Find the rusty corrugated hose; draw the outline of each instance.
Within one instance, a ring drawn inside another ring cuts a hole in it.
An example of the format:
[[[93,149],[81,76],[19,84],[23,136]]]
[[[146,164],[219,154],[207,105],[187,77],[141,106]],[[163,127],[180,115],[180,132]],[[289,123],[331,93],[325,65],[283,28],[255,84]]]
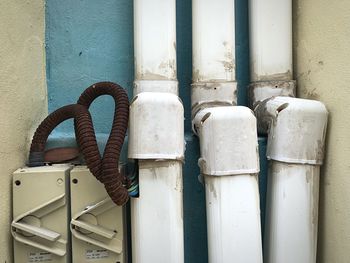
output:
[[[104,184],[108,194],[117,205],[124,205],[128,200],[128,192],[123,183],[123,179],[119,172],[118,165],[120,153],[125,137],[128,124],[129,104],[127,94],[119,85],[109,82],[101,82],[93,85],[86,89],[78,100],[78,104],[69,105],[61,108],[52,113],[40,124],[35,133],[31,145],[29,159],[29,166],[39,166],[44,165],[44,152],[47,139],[52,130],[60,123],[67,119],[74,118],[76,138],[87,165],[91,172],[98,180]],[[88,108],[94,99],[102,95],[111,95],[114,99],[116,103],[114,119],[111,132],[102,159],[99,153],[92,121]]]
[[[115,113],[112,128],[105,148],[102,160],[102,178],[101,182],[104,183],[106,190],[113,200],[113,201],[119,205],[126,203],[129,197],[127,189],[123,185],[123,179],[119,172],[118,165],[121,150],[125,137],[128,125],[129,109],[129,103],[127,94],[123,88],[116,84],[111,82],[101,82],[93,85],[86,89],[81,95],[77,103],[84,106],[88,109],[93,101],[98,97],[102,95],[108,95],[112,96],[115,102]],[[88,160],[86,160],[86,161],[88,165]]]
[[[75,104],[71,104],[63,107],[55,111],[45,118],[41,123],[35,132],[32,141],[30,149],[29,160],[28,166],[32,167],[37,166],[41,166],[45,164],[44,159],[44,153],[47,140],[48,137],[54,128],[67,119],[74,118],[78,124],[78,133],[80,134],[84,133],[84,136],[77,138],[78,142],[81,147],[81,151],[86,154],[88,153],[90,149],[88,146],[92,147],[97,148],[97,145],[93,126],[91,116],[88,110],[84,106]],[[99,160],[99,164],[101,167],[101,160]],[[96,169],[101,169],[97,167]]]

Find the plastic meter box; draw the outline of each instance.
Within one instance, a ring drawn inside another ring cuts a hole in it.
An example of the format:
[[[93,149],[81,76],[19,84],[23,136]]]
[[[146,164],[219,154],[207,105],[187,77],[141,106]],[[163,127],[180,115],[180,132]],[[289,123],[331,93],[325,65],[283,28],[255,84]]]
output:
[[[17,169],[13,175],[13,220],[11,226],[11,230],[14,240],[14,262],[18,263],[37,262],[63,263],[70,262],[70,248],[68,227],[69,223],[69,172],[72,166],[66,165],[55,165],[49,166]]]
[[[122,263],[126,262],[125,242],[126,238],[124,236],[125,231],[124,208],[116,205],[112,201],[109,197],[105,189],[103,184],[98,181],[90,172],[86,166],[76,166],[71,172],[70,176],[71,196],[71,220],[70,227],[72,239],[72,262],[87,262],[110,263]]]

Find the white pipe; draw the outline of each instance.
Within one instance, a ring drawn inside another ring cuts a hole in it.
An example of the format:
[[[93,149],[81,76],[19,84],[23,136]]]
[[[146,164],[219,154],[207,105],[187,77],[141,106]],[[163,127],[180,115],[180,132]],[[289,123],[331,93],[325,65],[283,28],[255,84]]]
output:
[[[277,263],[281,262],[290,263],[294,262],[307,263],[316,262],[318,209],[318,194],[320,166],[323,161],[326,130],[328,113],[325,107],[321,102],[310,100],[286,97],[275,97],[257,105],[255,109],[258,120],[258,126],[261,133],[266,132],[269,128],[267,150],[267,157],[270,161],[268,180],[264,255],[265,263]]]
[[[250,38],[250,56],[251,80],[254,82],[258,81],[287,80],[291,80],[293,76],[292,53],[292,0],[249,0]]]
[[[178,94],[176,51],[176,2],[173,0],[134,0],[134,39],[135,69],[134,96],[142,92],[164,92]]]
[[[200,140],[201,157],[198,163],[205,180],[209,259],[209,263],[244,262],[258,263],[262,261],[261,231],[257,174],[259,170],[257,147],[256,119],[248,107],[235,107],[237,101],[235,75],[235,46],[234,0],[192,0],[193,18],[193,68],[192,101],[192,116],[193,128]]]
[[[177,80],[176,69],[176,6],[176,2],[173,0],[134,0],[134,27],[135,73],[136,80]]]
[[[182,160],[184,156],[183,106],[177,96],[169,93],[143,92],[136,96],[130,108],[129,136],[130,134],[128,158],[139,159],[139,197],[131,200],[132,227],[132,248],[133,262],[137,263],[160,262],[183,262],[184,258],[182,185]]]
[[[191,100],[193,117],[199,110],[215,105],[225,106],[236,105],[237,101],[235,75],[235,30],[234,1],[230,0],[219,0],[215,1],[209,0],[192,0],[193,49],[193,79]]]
[[[268,133],[267,157],[270,161],[268,181],[266,218],[265,223],[264,262],[269,263],[316,263],[318,209],[318,193],[320,170],[324,156],[324,147],[328,113],[324,105],[320,102],[279,96],[287,96],[294,97],[296,84],[292,79],[292,0],[249,0],[250,16],[250,62],[252,83],[250,89],[251,103],[257,116],[260,133]]]
[[[184,157],[184,112],[182,104],[178,96],[178,86],[176,74],[176,19],[175,0],[134,0],[134,13],[135,69],[134,98],[130,108],[129,136],[129,145],[128,154],[129,158],[139,159],[139,197],[131,200],[132,226],[132,250],[133,262],[138,263],[161,262],[179,263],[184,262],[183,212],[182,191],[182,161]]]
[[[265,262],[298,262],[307,263],[316,262],[318,215],[319,179],[320,166],[312,165],[289,164],[282,162],[271,161],[267,196],[267,216],[266,221],[269,222],[266,227],[265,252]]]
[[[208,254],[210,263],[220,262],[224,263],[229,262],[248,262],[257,263],[262,262],[261,227],[260,220],[259,195],[257,177],[259,170],[259,165],[257,149],[257,140],[256,119],[249,108],[239,106],[226,106],[222,107],[213,107],[204,109],[197,114],[194,120],[194,128],[199,136],[201,155],[199,162],[201,173],[205,178],[207,219],[208,239]]]
[[[161,161],[157,162],[151,161],[141,161],[139,164],[139,172],[140,184],[139,189],[141,197],[132,199],[132,238],[133,262],[166,262],[173,263],[184,262],[183,230],[182,207],[183,198],[182,185],[182,163],[179,161]]]
[[[192,5],[193,15],[192,19],[193,31],[193,82],[235,81],[235,31],[234,27],[235,23],[234,18],[234,2],[231,0],[193,0]]]
[[[241,175],[217,177],[213,176],[205,176],[206,198],[208,234],[209,262],[252,262],[250,263],[262,262],[261,245],[261,230],[259,222],[260,221],[258,187],[256,174],[249,175],[244,174]]]

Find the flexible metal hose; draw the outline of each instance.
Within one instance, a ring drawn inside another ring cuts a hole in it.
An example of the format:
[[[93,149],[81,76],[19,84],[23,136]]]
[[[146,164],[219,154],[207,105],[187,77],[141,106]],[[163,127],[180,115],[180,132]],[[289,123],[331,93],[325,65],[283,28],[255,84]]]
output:
[[[34,134],[30,150],[29,161],[29,166],[39,166],[44,165],[44,154],[46,142],[53,129],[62,122],[74,117],[76,139],[90,171],[98,180],[104,184],[107,192],[113,201],[118,205],[122,205],[127,202],[129,197],[127,189],[123,186],[123,177],[120,175],[118,165],[121,149],[122,148],[128,125],[129,105],[128,98],[125,90],[118,85],[110,82],[101,82],[93,85],[86,89],[80,97],[77,104],[69,105],[61,108],[50,114],[39,126]],[[92,102],[101,95],[111,95],[114,99],[116,104],[115,109],[115,114],[112,127],[111,132],[104,151],[103,158],[100,157],[91,116],[88,109]]]
[[[76,104],[72,104],[63,107],[53,112],[42,121],[35,132],[31,143],[28,166],[32,167],[37,166],[41,166],[45,164],[44,159],[44,155],[45,147],[48,137],[56,126],[68,119],[74,118],[77,124],[76,130],[76,134],[78,134],[77,140],[83,155],[89,156],[93,153],[99,153],[94,130],[90,113],[84,106]],[[94,164],[93,168],[95,175],[101,172],[101,159],[99,154],[94,154],[94,159],[90,159],[90,162]]]
[[[128,201],[129,195],[127,190],[123,184],[124,179],[119,172],[118,166],[120,154],[123,144],[128,126],[129,108],[129,103],[127,94],[123,88],[116,84],[111,82],[99,82],[87,88],[81,95],[77,103],[84,106],[88,109],[94,100],[100,96],[104,95],[108,95],[112,96],[115,102],[115,109],[114,118],[111,131],[104,152],[102,160],[102,177],[100,181],[104,184],[109,195],[116,204],[121,205]],[[86,159],[87,164],[90,162]],[[75,126],[79,126],[77,122]],[[93,154],[89,157],[93,158]]]

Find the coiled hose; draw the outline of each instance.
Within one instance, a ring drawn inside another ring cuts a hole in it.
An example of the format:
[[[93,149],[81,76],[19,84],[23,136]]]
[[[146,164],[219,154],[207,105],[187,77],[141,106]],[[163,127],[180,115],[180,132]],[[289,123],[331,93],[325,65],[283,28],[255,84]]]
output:
[[[102,95],[108,95],[112,96],[115,102],[115,109],[114,118],[111,131],[103,154],[102,163],[102,178],[97,177],[105,186],[108,193],[115,202],[119,205],[126,203],[129,197],[127,189],[124,187],[123,183],[124,179],[119,172],[119,168],[118,166],[121,149],[124,141],[128,125],[129,111],[129,103],[127,94],[123,88],[116,84],[111,82],[99,82],[87,88],[81,95],[77,103],[85,107],[87,110],[95,99]],[[90,170],[92,171],[89,165],[90,161],[89,158],[94,158],[94,154],[91,154],[86,157],[86,162]],[[74,127],[79,128],[79,124],[76,122]]]
[[[97,148],[97,144],[94,130],[90,113],[84,106],[75,104],[71,104],[63,107],[53,112],[43,120],[36,130],[31,143],[28,166],[32,167],[37,166],[43,166],[45,163],[44,156],[45,152],[45,148],[48,137],[56,126],[68,119],[74,118],[77,123],[78,128],[77,133],[85,135],[77,138],[80,149],[83,153],[83,155],[88,155],[90,148]],[[96,161],[96,171],[101,169],[101,162],[100,158],[95,157]]]
[[[116,205],[122,205],[126,203],[129,197],[128,192],[123,184],[124,178],[120,175],[118,164],[121,150],[127,130],[128,122],[129,104],[127,94],[119,85],[109,82],[101,82],[93,85],[86,89],[80,97],[77,104],[65,106],[55,111],[43,120],[37,129],[33,137],[30,149],[29,162],[28,166],[40,166],[44,165],[44,154],[46,142],[52,130],[62,122],[74,117],[76,139],[88,167],[91,172],[98,180],[104,184],[107,192]],[[88,109],[94,99],[102,95],[111,95],[116,102],[115,113],[111,132],[104,151],[103,158],[101,158],[98,148],[94,129],[91,116]]]

